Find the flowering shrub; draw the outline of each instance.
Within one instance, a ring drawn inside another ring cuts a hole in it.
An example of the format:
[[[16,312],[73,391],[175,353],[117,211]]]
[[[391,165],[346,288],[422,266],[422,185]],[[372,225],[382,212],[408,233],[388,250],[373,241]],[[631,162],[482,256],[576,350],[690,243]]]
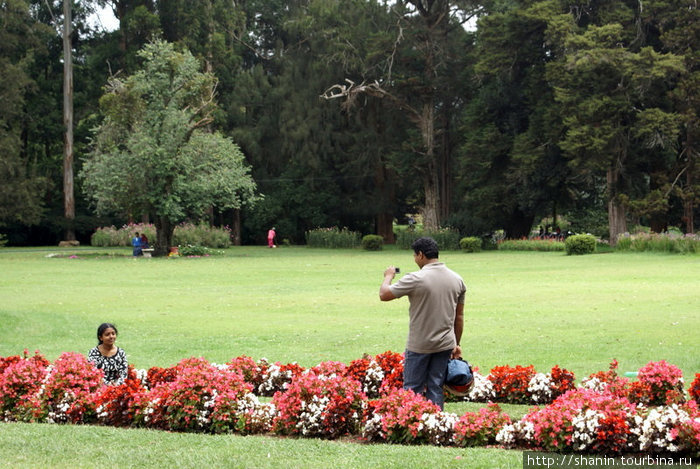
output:
[[[253,389],[257,389],[263,383],[263,377],[267,371],[269,365],[264,359],[256,363],[253,358],[246,356],[240,356],[233,359],[227,363],[228,367],[232,370],[239,373],[244,377],[245,381],[253,386]]]
[[[644,366],[639,370],[638,377],[639,382],[644,386],[648,393],[645,400],[651,405],[659,405],[671,402],[681,402],[684,400],[682,371],[677,367],[662,360],[658,362],[651,362]]]
[[[521,435],[523,443],[550,451],[587,451],[613,453],[618,453],[631,446],[628,436],[636,414],[636,407],[625,398],[620,398],[609,392],[601,392],[585,389],[576,389],[568,392],[556,399],[553,403],[542,409],[536,409],[521,419],[530,425],[521,425],[520,430],[532,430],[528,435]]]
[[[347,367],[345,371],[346,376],[349,376],[362,383],[364,393],[371,399],[379,397],[383,392],[387,392],[392,389],[403,387],[403,355],[388,351],[373,357],[366,355],[363,358],[352,361]]]
[[[696,373],[695,378],[691,385],[689,389],[689,394],[691,398],[700,406],[700,373]]]
[[[89,399],[89,408],[94,408],[97,422],[101,424],[120,427],[129,426],[133,423],[137,396],[146,391],[140,379],[131,371],[123,384],[116,386],[104,386],[92,395]]]
[[[418,430],[425,442],[425,443],[438,446],[454,445],[454,428],[459,418],[456,414],[442,411],[435,413],[424,413],[421,417],[420,424]]]
[[[474,369],[475,382],[468,399],[486,401],[495,398],[524,402],[552,403],[543,408],[536,408],[514,423],[496,404],[459,416],[441,410],[422,396],[402,389],[403,356],[389,351],[374,357],[367,355],[347,365],[329,360],[307,370],[294,363],[269,365],[265,358],[257,362],[243,355],[222,366],[201,359],[189,358],[169,368],[153,367],[147,371],[130,368],[126,382],[119,386],[102,386],[102,373],[78,353],[64,353],[52,364],[37,352],[31,358],[26,350],[22,356],[0,357],[0,419],[59,423],[95,423],[117,426],[139,425],[168,430],[250,434],[271,432],[328,438],[361,433],[365,439],[405,443],[470,446],[498,443],[504,446],[528,447],[553,451],[685,453],[700,457],[700,412],[696,401],[700,392],[700,372],[688,389],[692,399],[683,405],[683,383],[680,369],[663,361],[651,362],[639,370],[639,380],[631,383],[617,375],[617,361],[613,361],[607,371],[595,373],[583,380],[581,388],[573,389],[574,374],[555,365],[549,374],[536,373],[533,367],[495,367],[487,378]],[[274,393],[273,402],[262,403],[250,392],[256,389]],[[366,390],[379,399],[368,402]]]
[[[147,372],[146,381],[148,388],[152,389],[160,384],[174,381],[176,378],[178,372],[178,368],[176,367],[163,368],[159,367],[151,367]]]
[[[412,391],[398,388],[394,388],[378,400],[369,403],[362,434],[369,440],[385,440],[396,443],[427,443],[430,439],[429,435],[425,432],[424,415],[429,414],[436,414],[440,412],[439,407],[421,395],[416,394]]]
[[[286,391],[276,393],[273,398],[277,413],[274,424],[278,431],[285,434],[300,434],[306,436],[317,436],[327,438],[336,438],[343,435],[357,433],[363,414],[363,403],[366,399],[358,381],[335,373],[339,368],[336,363],[330,362],[294,378]]]
[[[262,375],[261,383],[257,388],[260,395],[271,397],[277,392],[286,390],[293,378],[300,375],[304,372],[304,368],[295,363],[283,365],[279,361],[269,366],[266,360],[261,359],[260,364],[265,370]]]
[[[510,424],[511,420],[509,416],[501,411],[500,407],[494,403],[489,403],[487,407],[479,409],[479,412],[466,412],[456,423],[454,429],[454,439],[456,444],[460,446],[481,446],[495,443],[498,432],[506,425]]]
[[[235,429],[237,420],[231,412],[237,400],[252,391],[252,386],[245,382],[242,375],[225,367],[220,368],[209,363],[205,359],[192,358],[181,361],[177,366],[178,374],[172,382],[162,382],[149,391],[136,396],[134,405],[135,411],[134,418],[137,423],[152,427],[180,431],[192,431],[197,430],[222,432]]]
[[[40,388],[48,372],[49,362],[37,352],[32,357],[28,357],[26,349],[23,356],[5,357],[1,362],[2,370],[0,374],[0,417],[4,420],[21,420],[30,419],[31,401]]]
[[[530,383],[536,373],[533,365],[525,367],[520,366],[512,367],[506,365],[494,367],[491,371],[488,377],[492,384],[496,399],[503,402],[516,403],[526,403],[530,402],[530,393],[528,390]]]
[[[176,245],[198,245],[213,248],[226,248],[231,246],[231,231],[228,226],[220,227],[212,227],[204,223],[197,224],[187,223],[180,223],[174,229],[172,242]],[[135,232],[144,233],[153,244],[156,239],[156,229],[153,224],[143,223],[131,224],[118,228],[114,226],[97,228],[91,237],[91,245],[108,247],[115,246],[131,246],[131,239]]]
[[[614,360],[610,363],[608,371],[602,371],[594,373],[583,379],[580,386],[585,389],[589,389],[599,391],[607,391],[618,396],[628,396],[630,383],[628,379],[621,377],[617,374],[618,360]]]
[[[236,406],[232,413],[237,416],[235,430],[243,435],[266,433],[272,431],[275,417],[277,413],[274,403],[261,403],[257,397],[253,393],[248,393],[236,402]],[[227,422],[226,415],[217,415],[215,421],[215,426],[219,426],[219,422]]]
[[[404,357],[402,353],[398,353],[387,351],[374,357],[374,361],[379,365],[384,375],[380,387],[380,393],[387,392],[393,389],[402,388],[403,386],[403,371]]]
[[[676,404],[672,405],[648,409],[645,416],[640,418],[639,430],[632,432],[638,436],[639,443],[638,450],[642,451],[665,452],[678,452],[682,446],[676,441],[678,428],[685,422],[690,421],[694,410],[686,406],[680,406]]]
[[[686,451],[696,458],[700,456],[700,412],[698,405],[695,401],[691,401],[681,409],[688,414],[688,419],[682,421],[671,431],[670,435],[673,439],[675,444],[677,444],[680,451]]]
[[[94,410],[90,405],[90,395],[103,386],[104,373],[95,367],[84,355],[74,352],[64,352],[54,363],[46,377],[40,390],[34,401],[33,420],[62,423],[70,421],[76,423],[89,420],[94,414]]]
[[[475,370],[473,371],[474,383],[468,395],[468,400],[476,402],[488,402],[495,399],[496,395],[493,385],[489,378],[482,375]]]

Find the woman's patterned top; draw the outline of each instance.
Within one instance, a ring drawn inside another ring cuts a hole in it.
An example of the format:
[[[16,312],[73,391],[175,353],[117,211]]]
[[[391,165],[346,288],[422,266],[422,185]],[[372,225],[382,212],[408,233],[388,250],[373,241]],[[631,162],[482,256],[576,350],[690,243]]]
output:
[[[103,370],[104,374],[104,384],[108,384],[118,385],[123,384],[127,377],[128,367],[128,363],[126,355],[123,349],[117,347],[117,353],[110,357],[104,356],[96,345],[88,354],[88,360],[94,364],[99,369]]]

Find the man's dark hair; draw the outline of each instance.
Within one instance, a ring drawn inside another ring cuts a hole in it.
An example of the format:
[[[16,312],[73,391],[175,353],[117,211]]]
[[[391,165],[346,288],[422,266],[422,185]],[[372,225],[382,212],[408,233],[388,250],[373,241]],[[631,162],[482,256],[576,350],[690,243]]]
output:
[[[411,247],[417,255],[421,251],[427,259],[437,259],[439,254],[438,246],[435,240],[429,237],[422,237],[417,239],[412,243]]]

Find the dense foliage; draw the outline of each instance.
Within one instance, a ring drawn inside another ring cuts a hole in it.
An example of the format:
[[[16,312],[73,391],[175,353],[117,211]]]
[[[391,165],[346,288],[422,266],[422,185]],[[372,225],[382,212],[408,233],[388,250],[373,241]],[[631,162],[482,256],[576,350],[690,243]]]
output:
[[[76,219],[63,219],[62,13],[60,0],[14,0],[0,3],[0,154],[0,231],[12,244],[55,244],[69,227],[85,243],[96,228],[146,220],[167,227],[160,219],[166,215],[173,223],[204,218],[210,224],[231,226],[233,242],[262,243],[270,226],[276,226],[279,238],[301,244],[309,230],[336,225],[394,242],[392,223],[416,216],[430,232],[449,225],[458,232],[453,250],[461,238],[504,230],[507,238],[521,239],[546,217],[553,231],[565,216],[573,233],[591,233],[615,243],[631,226],[643,224],[658,233],[676,227],[686,234],[696,230],[700,200],[698,176],[700,41],[700,9],[694,0],[579,2],[561,0],[480,2],[461,0],[418,1],[340,0],[167,2],[162,0],[73,1],[73,20],[75,173],[85,176],[76,182]],[[186,88],[168,87],[154,66],[157,48],[172,55],[199,83]],[[251,178],[249,185],[234,185],[231,179],[190,178],[186,169],[203,168],[202,154],[214,155],[218,167],[237,171],[239,181]],[[120,27],[106,32],[87,19],[103,4],[112,9]],[[254,206],[244,204],[254,186],[263,197]],[[188,120],[192,133],[177,132],[176,119]],[[98,163],[109,158],[114,174],[98,171]],[[190,97],[213,97],[217,98],[197,104]]]

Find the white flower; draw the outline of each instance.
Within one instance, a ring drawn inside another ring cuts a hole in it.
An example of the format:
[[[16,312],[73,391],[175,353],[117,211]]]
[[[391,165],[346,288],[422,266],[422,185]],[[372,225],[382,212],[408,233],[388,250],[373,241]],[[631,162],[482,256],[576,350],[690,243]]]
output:
[[[488,378],[481,375],[477,372],[474,372],[474,383],[468,395],[468,399],[471,401],[485,402],[495,398],[495,392],[492,383]]]

